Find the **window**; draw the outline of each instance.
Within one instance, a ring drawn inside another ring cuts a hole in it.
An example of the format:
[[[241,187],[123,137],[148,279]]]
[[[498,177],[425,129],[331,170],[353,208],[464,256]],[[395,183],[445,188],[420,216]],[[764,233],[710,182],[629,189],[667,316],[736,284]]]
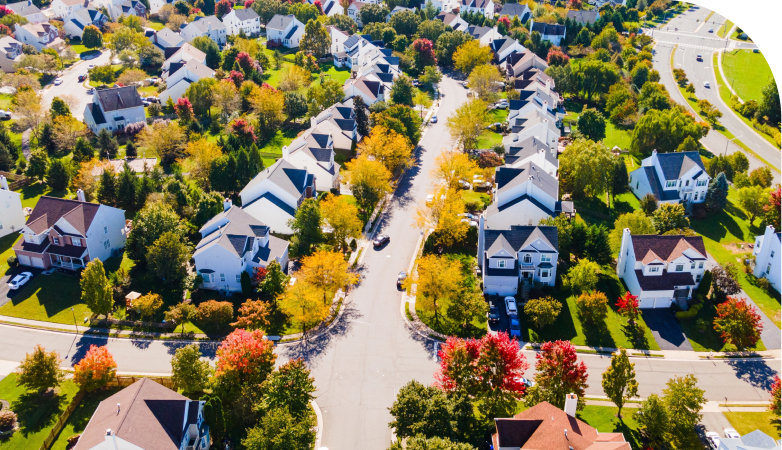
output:
[[[775,254],[775,252],[773,250],[770,252],[770,256],[768,257],[773,258]]]
[[[224,273],[220,273],[220,278],[221,282],[225,282],[225,275]]]
[[[109,249],[110,247],[110,240],[107,239],[103,244],[104,248],[105,249]]]
[[[704,268],[704,262],[700,262],[698,266],[699,270],[700,269]]]
[[[551,260],[551,255],[547,254],[542,254],[541,257],[541,262],[550,262]]]
[[[59,245],[60,243],[59,238],[57,237],[53,237],[53,242],[55,245]]]
[[[675,270],[677,272],[682,272],[684,268],[684,265],[680,264],[677,264]]]
[[[637,183],[636,181],[636,189],[638,189],[640,184],[639,180]]]
[[[702,277],[702,276],[703,275],[699,274],[697,275],[696,276],[696,280],[695,278],[696,283],[701,281]]]
[[[770,273],[771,268],[771,264],[770,263],[767,265],[766,274],[767,275],[771,274]]]
[[[694,263],[693,261],[691,264],[691,270],[694,269],[695,269],[696,265],[695,261]]]
[[[81,246],[81,239],[77,238],[72,238],[72,244],[75,246]]]
[[[104,226],[104,234],[107,234],[108,233],[108,229],[107,226]]]
[[[690,182],[690,180],[686,180],[685,186],[689,186]]]
[[[239,283],[241,282],[241,275],[239,274],[237,274],[235,278],[236,278],[236,282]]]
[[[532,262],[532,258],[530,254],[525,254],[523,258],[523,262],[526,264],[528,264]]]
[[[706,186],[708,182],[708,180],[697,180],[696,185],[697,186],[699,187]]]
[[[670,180],[666,181],[666,188],[675,187],[677,182],[674,180]]]
[[[2,222],[0,222],[0,230],[4,229],[3,228]]]
[[[542,278],[548,278],[549,276],[549,271],[548,269],[544,269],[540,271],[540,275],[538,275]]]
[[[505,268],[506,266],[506,261],[504,260],[498,260],[497,263],[497,267],[500,268]]]
[[[649,267],[649,273],[655,273],[659,271],[659,267],[653,266],[654,267]]]

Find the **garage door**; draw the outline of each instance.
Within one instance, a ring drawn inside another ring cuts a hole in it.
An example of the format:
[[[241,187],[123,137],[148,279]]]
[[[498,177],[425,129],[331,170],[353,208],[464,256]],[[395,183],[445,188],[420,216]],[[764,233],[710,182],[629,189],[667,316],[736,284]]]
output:
[[[40,268],[44,268],[44,266],[43,259],[41,258],[32,257],[31,259],[32,261],[32,266],[35,267]]]
[[[655,298],[647,297],[641,297],[640,299],[640,303],[639,308],[654,308],[655,302]]]
[[[18,258],[19,264],[27,266],[31,266],[31,264],[30,257],[26,255],[19,255]]]
[[[489,294],[496,295],[506,296],[511,295],[516,295],[516,288],[511,286],[503,285],[487,285],[485,288],[485,292]]]
[[[655,301],[655,308],[668,308],[671,306],[672,298],[663,297],[661,298],[656,298]]]

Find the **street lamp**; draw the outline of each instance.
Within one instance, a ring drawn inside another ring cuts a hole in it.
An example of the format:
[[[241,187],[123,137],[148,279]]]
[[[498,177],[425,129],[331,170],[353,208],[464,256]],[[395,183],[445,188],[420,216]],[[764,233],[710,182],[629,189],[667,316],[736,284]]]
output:
[[[75,316],[74,308],[72,307],[71,306],[72,315],[73,313],[74,322],[76,329],[76,333],[78,333],[78,325]]]
[[[726,145],[725,152],[724,150],[723,156],[725,156],[729,145],[732,141],[741,137],[742,136],[737,136],[731,139],[727,140]]]

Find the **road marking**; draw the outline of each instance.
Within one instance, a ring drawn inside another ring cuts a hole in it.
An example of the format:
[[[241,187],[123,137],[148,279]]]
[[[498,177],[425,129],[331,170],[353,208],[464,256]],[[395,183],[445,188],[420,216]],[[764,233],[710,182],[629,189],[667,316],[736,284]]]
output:
[[[438,349],[439,343],[435,341],[434,343],[433,341],[433,355],[436,360],[438,357]]]

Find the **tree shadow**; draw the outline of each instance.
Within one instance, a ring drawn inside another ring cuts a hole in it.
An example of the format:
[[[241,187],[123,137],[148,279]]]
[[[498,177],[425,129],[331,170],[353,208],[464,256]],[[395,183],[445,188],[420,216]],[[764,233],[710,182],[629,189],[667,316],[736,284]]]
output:
[[[67,400],[67,396],[61,395],[51,389],[41,393],[35,392],[27,392],[23,394],[15,401],[11,404],[11,408],[17,415],[21,433],[26,437],[30,434],[36,433],[44,429],[53,425],[59,417],[61,411],[65,408]]]
[[[215,358],[217,349],[218,349],[221,343],[212,341],[186,342],[188,341],[165,341],[163,345],[167,348],[167,353],[170,355],[174,355],[177,350],[193,344],[198,346],[202,356],[211,360]]]
[[[84,358],[92,345],[99,346],[105,346],[108,342],[108,337],[104,336],[96,336],[82,335],[77,341],[75,345],[76,347],[69,359],[70,364],[75,365]]]
[[[628,323],[622,326],[622,331],[628,340],[633,343],[633,348],[641,350],[650,350],[650,346],[648,338],[645,333],[645,328],[637,322],[632,325]]]
[[[765,391],[770,391],[774,378],[778,373],[768,365],[766,361],[762,360],[738,360],[728,359],[728,363],[735,371],[736,377],[750,384],[754,387],[762,389]]]

